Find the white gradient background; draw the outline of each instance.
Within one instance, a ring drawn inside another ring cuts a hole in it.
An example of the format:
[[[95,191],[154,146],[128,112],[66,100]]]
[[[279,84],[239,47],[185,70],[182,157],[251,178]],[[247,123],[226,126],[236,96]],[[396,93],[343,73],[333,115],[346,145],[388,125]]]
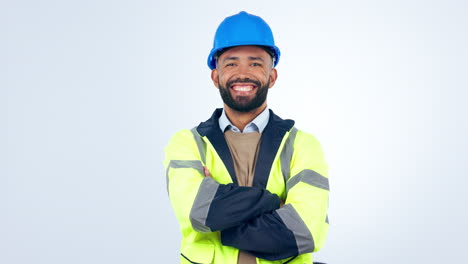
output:
[[[222,105],[217,91],[210,81],[206,60],[216,28],[223,18],[243,10],[262,16],[271,26],[283,55],[278,66],[279,80],[269,95],[269,106],[282,117],[295,119],[297,127],[314,134],[322,142],[330,168],[330,229],[325,248],[316,255],[316,260],[331,263],[461,263],[465,261],[468,232],[467,191],[468,144],[467,135],[468,5],[465,1],[165,1],[1,1],[0,6],[0,264],[177,263],[180,237],[177,223],[165,190],[165,171],[162,165],[164,147],[172,134],[181,128],[190,128],[209,117],[214,108]]]

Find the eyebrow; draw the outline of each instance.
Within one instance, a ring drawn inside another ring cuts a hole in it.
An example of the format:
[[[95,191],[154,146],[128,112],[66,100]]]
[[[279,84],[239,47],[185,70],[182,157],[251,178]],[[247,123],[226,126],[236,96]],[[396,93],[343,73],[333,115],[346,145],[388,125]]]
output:
[[[249,55],[249,60],[258,60],[262,62],[264,62],[264,60],[260,57],[250,57]]]
[[[228,58],[224,58],[223,61],[224,62],[230,60],[239,60],[239,57],[226,57]]]
[[[253,61],[257,60],[263,62],[265,61],[260,57],[256,57],[250,56],[247,58],[250,60],[255,60]],[[228,57],[223,59],[223,62],[231,60],[239,60],[239,57],[234,57],[235,56],[231,57]]]

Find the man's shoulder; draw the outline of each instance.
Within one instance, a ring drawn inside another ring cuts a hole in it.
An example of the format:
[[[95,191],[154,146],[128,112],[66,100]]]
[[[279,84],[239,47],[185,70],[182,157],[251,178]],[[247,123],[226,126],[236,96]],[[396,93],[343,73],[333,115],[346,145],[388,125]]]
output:
[[[309,132],[296,127],[297,126],[293,127],[297,130],[297,134],[302,137],[313,139],[315,139],[315,137],[312,132],[311,134],[310,132]]]
[[[169,143],[174,142],[183,142],[192,141],[194,137],[193,132],[189,129],[181,129],[179,130],[173,134],[169,142]]]
[[[312,133],[299,129],[295,127],[297,130],[294,142],[294,148],[297,149],[315,149],[319,150],[321,149],[321,145],[319,141],[316,136]]]

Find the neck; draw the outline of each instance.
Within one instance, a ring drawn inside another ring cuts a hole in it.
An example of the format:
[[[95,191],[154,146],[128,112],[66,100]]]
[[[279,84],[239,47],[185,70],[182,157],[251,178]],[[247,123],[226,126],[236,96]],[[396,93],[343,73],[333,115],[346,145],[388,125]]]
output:
[[[265,110],[266,106],[266,101],[263,105],[249,112],[239,112],[229,107],[225,104],[224,107],[227,116],[231,123],[242,131],[244,130],[245,126],[251,122],[253,120],[261,113]]]

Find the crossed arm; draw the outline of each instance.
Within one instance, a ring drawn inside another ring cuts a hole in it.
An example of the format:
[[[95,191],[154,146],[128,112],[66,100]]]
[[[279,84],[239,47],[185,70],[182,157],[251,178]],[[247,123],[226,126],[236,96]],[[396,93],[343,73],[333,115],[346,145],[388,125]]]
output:
[[[176,158],[185,162],[190,161],[190,166],[168,166],[168,179],[170,176],[169,192],[176,214],[183,229],[194,229],[199,232],[208,232],[221,231],[221,241],[223,245],[230,246],[246,251],[257,257],[269,260],[283,259],[297,255],[318,250],[322,246],[328,226],[326,222],[326,212],[328,204],[328,180],[318,172],[326,175],[326,167],[318,143],[309,137],[299,137],[295,140],[303,147],[297,149],[293,157],[291,173],[292,177],[287,182],[288,192],[284,207],[280,207],[280,200],[277,195],[271,193],[267,190],[254,187],[241,187],[234,184],[220,184],[214,180],[210,173],[195,154],[186,157],[178,155]],[[187,148],[186,144],[182,145],[175,144],[175,148]],[[305,152],[309,147],[317,150]],[[192,208],[186,205],[193,202]],[[184,151],[178,151],[178,153],[191,153]]]
[[[279,199],[274,193],[258,199],[251,196],[248,202],[253,202],[250,206],[244,202],[244,205],[248,205],[244,209],[250,211],[253,205],[256,209],[253,212],[257,211],[256,215],[242,210],[243,219],[236,217],[234,219],[224,218],[224,222],[222,216],[232,213],[231,210],[223,206],[223,210],[220,211],[217,216],[222,224],[211,231],[221,231],[221,241],[223,245],[235,247],[248,252],[257,257],[270,260],[279,260],[298,255],[294,235],[284,224],[280,217],[275,211],[284,205],[284,200],[279,204],[274,200]],[[205,177],[212,179],[211,174],[207,168],[203,167]],[[265,202],[263,199],[267,200],[270,199],[272,203]]]

